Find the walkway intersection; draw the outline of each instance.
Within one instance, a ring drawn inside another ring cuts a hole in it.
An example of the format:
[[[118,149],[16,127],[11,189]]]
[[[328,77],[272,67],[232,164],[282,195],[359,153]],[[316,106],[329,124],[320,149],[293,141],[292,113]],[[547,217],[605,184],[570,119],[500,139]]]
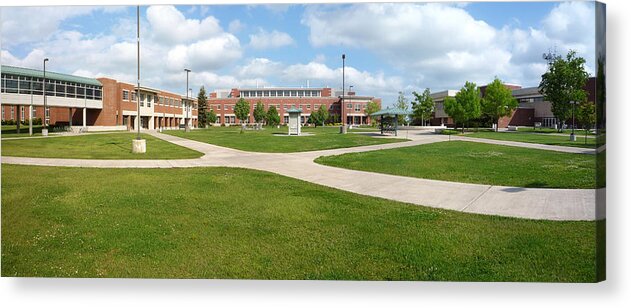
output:
[[[28,165],[111,168],[173,168],[221,166],[226,167],[239,167],[267,171],[318,184],[360,194],[420,205],[472,213],[535,219],[560,220],[591,220],[604,218],[604,211],[596,211],[596,189],[552,189],[509,187],[451,182],[416,178],[337,168],[314,163],[316,157],[412,146],[450,140],[460,140],[517,146],[575,153],[594,154],[594,150],[568,147],[552,146],[474,138],[415,133],[407,136],[412,141],[357,147],[294,153],[265,153],[249,152],[227,148],[155,132],[148,132],[153,136],[178,145],[204,153],[202,157],[193,159],[157,160],[111,160],[2,157],[2,163]]]

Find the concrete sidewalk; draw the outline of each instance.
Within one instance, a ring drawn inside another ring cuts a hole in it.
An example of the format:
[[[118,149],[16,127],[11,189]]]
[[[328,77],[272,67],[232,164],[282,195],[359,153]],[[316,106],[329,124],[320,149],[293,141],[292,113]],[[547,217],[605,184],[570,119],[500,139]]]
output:
[[[239,167],[267,171],[330,187],[360,194],[420,205],[473,213],[535,219],[560,220],[592,220],[605,217],[596,217],[596,189],[542,189],[496,186],[450,182],[415,178],[344,169],[316,164],[312,161],[320,156],[411,146],[447,140],[448,136],[438,135],[426,135],[422,138],[414,137],[412,141],[350,148],[294,153],[258,153],[241,151],[154,132],[152,135],[175,144],[205,153],[201,158],[173,160],[104,160],[2,157],[2,163],[32,165],[109,168],[171,168],[223,166],[228,167]],[[474,138],[459,137],[467,141]]]

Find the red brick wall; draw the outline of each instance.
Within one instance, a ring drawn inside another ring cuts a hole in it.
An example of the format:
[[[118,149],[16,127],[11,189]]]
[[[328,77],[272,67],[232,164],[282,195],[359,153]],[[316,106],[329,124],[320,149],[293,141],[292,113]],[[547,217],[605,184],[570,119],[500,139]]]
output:
[[[518,108],[509,116],[500,118],[498,122],[498,128],[506,128],[509,126],[533,126],[535,118],[534,115],[534,108]]]

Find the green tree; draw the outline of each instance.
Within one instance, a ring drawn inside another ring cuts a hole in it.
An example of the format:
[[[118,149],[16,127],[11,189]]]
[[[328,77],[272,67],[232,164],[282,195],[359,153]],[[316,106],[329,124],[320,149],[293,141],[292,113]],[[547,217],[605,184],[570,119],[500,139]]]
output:
[[[395,106],[397,108],[402,110],[407,111],[409,107],[409,104],[407,99],[402,91],[399,91],[398,94],[397,102]],[[398,119],[397,119],[399,123],[403,124],[407,122],[407,116],[403,115],[397,115]]]
[[[594,102],[589,102],[585,99],[579,106],[577,113],[577,117],[578,121],[582,124],[583,128],[585,131],[585,145],[587,142],[587,137],[589,130],[593,127],[596,122],[596,107]]]
[[[444,109],[447,114],[455,120],[456,124],[460,123],[462,126],[462,132],[464,133],[465,124],[470,120],[478,118],[481,115],[480,96],[479,90],[475,83],[467,81],[460,91],[456,94],[455,98],[447,97],[444,102]]]
[[[366,116],[370,118],[371,120],[371,125],[373,126],[375,125],[375,121],[372,117],[371,114],[372,114],[381,110],[381,108],[379,104],[371,100],[366,104],[365,111]]]
[[[278,112],[275,106],[271,105],[273,106],[270,106],[267,112],[266,117],[267,125],[275,126],[279,124],[280,122],[280,117]]]
[[[429,119],[434,111],[435,105],[433,100],[430,94],[430,89],[426,88],[421,95],[416,92],[412,92],[415,98],[412,102],[412,106],[413,118],[420,120],[421,125],[425,125],[425,120],[429,120]]]
[[[204,86],[202,86],[199,91],[197,99],[198,101],[198,127],[202,128],[206,127],[208,123],[207,120],[206,112],[207,106],[207,98]]]
[[[498,130],[499,120],[502,117],[509,116],[517,108],[518,104],[517,100],[512,95],[512,90],[504,85],[502,81],[496,77],[490,84],[487,85],[484,97],[481,101],[482,113],[492,119],[496,126],[496,131]]]
[[[263,122],[265,120],[266,114],[263,104],[259,101],[256,105],[253,111],[253,116],[256,122],[259,123]]]
[[[242,98],[241,97],[235,105],[234,110],[235,115],[238,120],[240,120],[241,126],[241,131],[243,132],[245,121],[248,121],[250,108],[249,102]]]
[[[570,101],[580,102],[585,100],[587,96],[587,92],[583,89],[589,76],[584,67],[585,63],[585,59],[581,57],[577,57],[575,51],[570,50],[565,58],[553,54],[543,55],[548,62],[548,71],[542,75],[542,79],[539,86],[540,92],[544,95],[544,99],[552,104],[551,110],[557,119],[563,124],[570,116],[572,107]]]
[[[325,105],[321,105],[318,110],[312,113],[311,114],[309,120],[317,127],[318,124],[324,126],[324,122],[328,119],[329,115],[328,111]]]
[[[217,116],[214,110],[212,109],[210,109],[206,114],[206,124],[216,123],[217,119]]]

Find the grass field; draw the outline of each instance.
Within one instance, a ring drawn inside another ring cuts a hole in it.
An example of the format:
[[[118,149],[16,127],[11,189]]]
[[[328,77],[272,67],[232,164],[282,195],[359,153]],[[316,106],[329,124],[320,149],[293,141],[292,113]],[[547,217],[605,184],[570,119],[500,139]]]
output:
[[[464,136],[470,137],[491,139],[522,142],[564,146],[580,147],[587,148],[595,148],[596,142],[596,138],[587,138],[587,142],[583,139],[581,135],[577,135],[577,140],[573,142],[569,140],[569,136],[561,136],[542,133],[522,132],[478,132],[467,134]]]
[[[147,152],[143,154],[135,154],[131,153],[132,141],[137,134],[124,132],[93,134],[74,136],[22,139],[2,141],[2,156],[63,158],[104,159],[170,159],[193,158],[200,157],[204,154],[156,138],[142,133],[142,137],[147,143]]]
[[[350,133],[343,135],[339,133],[339,127],[332,127],[302,128],[303,133],[314,134],[310,136],[286,136],[287,132],[287,127],[276,128],[274,127],[267,127],[262,131],[248,130],[241,134],[239,127],[211,127],[213,128],[194,130],[187,133],[180,130],[173,130],[165,131],[165,133],[176,136],[217,145],[246,151],[276,153],[309,151],[370,145],[404,141],[404,139],[384,138],[376,138],[366,135]]]
[[[1,125],[1,138],[20,137],[29,137],[29,124],[25,125],[20,125],[20,134],[17,133],[17,125]],[[41,136],[42,125],[33,125],[33,136]]]
[[[417,146],[316,158],[317,163],[344,168],[439,180],[509,186],[559,188],[595,188],[596,160],[595,155],[573,154],[524,148],[459,141],[450,141]]]
[[[242,169],[216,168],[123,170],[2,165],[2,276],[73,277],[235,278],[248,279],[429,280],[517,281],[545,281],[590,282],[595,280],[595,222],[564,222],[526,220],[460,213],[417,206],[349,193],[268,173]]]

